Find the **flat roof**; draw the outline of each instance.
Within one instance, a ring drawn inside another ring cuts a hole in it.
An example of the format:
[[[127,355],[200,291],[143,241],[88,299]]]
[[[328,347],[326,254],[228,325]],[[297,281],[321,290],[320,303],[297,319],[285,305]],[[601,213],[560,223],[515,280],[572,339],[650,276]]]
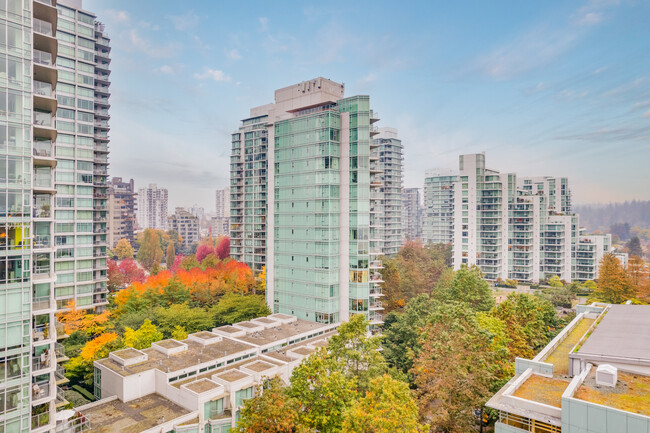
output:
[[[604,317],[581,347],[577,353],[583,355],[605,356],[619,358],[630,358],[636,361],[641,359],[650,360],[650,306],[638,305],[611,305]]]
[[[82,413],[90,418],[90,432],[97,433],[139,433],[161,424],[163,416],[166,422],[176,419],[191,412],[157,394],[150,394],[144,397],[125,403],[118,399],[86,409]]]
[[[554,374],[561,375],[568,375],[569,353],[573,348],[585,334],[596,319],[583,318],[569,333],[566,337],[543,361],[554,365]]]
[[[188,346],[188,349],[168,356],[155,349],[149,348],[141,351],[148,355],[148,360],[143,362],[130,365],[124,367],[109,358],[105,358],[97,361],[96,362],[105,367],[110,369],[123,376],[127,376],[153,369],[157,369],[166,372],[174,372],[212,360],[216,360],[227,356],[252,349],[255,347],[248,344],[224,337],[221,341],[206,346],[191,340],[183,340],[182,342]]]
[[[241,379],[248,377],[250,377],[251,376],[247,374],[237,370],[232,369],[234,370],[225,371],[227,372],[217,374],[216,377],[225,381],[230,382],[235,382]]]
[[[529,378],[516,389],[513,395],[522,398],[544,404],[560,408],[561,406],[561,398],[563,393],[569,384],[569,381],[532,374]]]
[[[277,326],[269,328],[239,337],[234,337],[237,339],[252,344],[262,346],[279,340],[283,340],[299,334],[307,333],[310,331],[317,331],[322,328],[324,328],[329,325],[298,319],[294,322],[286,324],[280,324]]]
[[[624,372],[618,369],[618,378],[616,386],[612,387],[597,385],[595,381],[596,373],[596,368],[593,367],[583,382],[573,395],[574,398],[622,410],[647,416],[650,416],[650,377],[637,374]]]
[[[113,352],[112,353],[120,358],[125,360],[135,358],[143,355],[142,354],[141,352],[135,349],[131,348],[126,348]]]

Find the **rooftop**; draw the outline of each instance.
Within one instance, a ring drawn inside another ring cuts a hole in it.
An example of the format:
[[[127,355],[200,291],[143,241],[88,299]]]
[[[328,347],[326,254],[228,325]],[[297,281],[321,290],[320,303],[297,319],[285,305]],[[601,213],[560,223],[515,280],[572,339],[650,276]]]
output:
[[[183,344],[175,340],[169,339],[165,340],[161,340],[154,343],[166,349],[171,349],[183,346]]]
[[[198,394],[212,390],[222,386],[207,379],[202,379],[187,384],[185,387],[190,390]]]
[[[274,367],[275,366],[267,362],[261,361],[257,361],[246,365],[246,368],[257,372],[262,372],[270,369]]]
[[[632,359],[636,362],[641,359],[650,360],[650,313],[650,306],[640,305],[611,305],[609,310],[600,323],[580,348],[577,354],[589,356],[607,356]]]
[[[548,355],[544,362],[549,363],[554,365],[554,374],[561,375],[568,375],[569,353],[587,331],[595,319],[591,319],[583,318],[559,345],[553,352]]]
[[[103,359],[95,362],[112,370],[123,376],[127,376],[153,369],[158,369],[164,372],[173,372],[199,364],[201,362],[206,362],[255,348],[253,346],[224,337],[221,341],[205,346],[202,344],[189,340],[183,340],[183,343],[187,344],[188,348],[187,350],[168,356],[155,349],[150,348],[142,350],[148,357],[147,361],[127,366],[123,366],[108,358]]]
[[[560,408],[562,395],[569,383],[567,380],[556,379],[533,374],[514,392],[514,396],[544,404]]]
[[[326,327],[328,325],[302,320],[298,320],[289,324],[280,324],[276,327],[269,328],[243,336],[236,338],[239,340],[256,345],[262,346],[276,341],[281,340],[300,334]]]
[[[113,352],[114,354],[123,359],[130,359],[138,357],[142,355],[143,354],[139,351],[135,349],[131,348],[128,348],[124,349]]]
[[[88,409],[82,413],[90,418],[91,426],[90,432],[97,433],[138,433],[160,424],[163,417],[167,422],[191,412],[156,394],[151,394],[144,397],[124,403],[117,399]]]
[[[249,377],[249,375],[240,371],[236,370],[230,370],[223,373],[217,374],[216,377],[225,381],[230,382],[235,382],[239,380],[244,378]]]
[[[596,369],[593,367],[581,385],[576,391],[572,397],[594,403],[618,409],[643,415],[650,416],[650,377],[646,376],[618,371],[618,380],[616,386],[612,387],[597,385],[595,381]]]

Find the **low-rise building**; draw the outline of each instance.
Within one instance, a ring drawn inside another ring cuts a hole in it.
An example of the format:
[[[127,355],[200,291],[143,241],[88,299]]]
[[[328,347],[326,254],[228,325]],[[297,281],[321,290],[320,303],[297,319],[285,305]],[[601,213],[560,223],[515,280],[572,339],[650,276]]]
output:
[[[193,243],[198,242],[200,238],[200,230],[199,219],[183,208],[176,208],[174,214],[168,218],[168,223],[167,225],[170,230],[176,231],[182,240],[182,245],[186,252],[188,251]]]
[[[235,425],[244,401],[255,396],[257,386],[270,378],[278,377],[288,384],[292,371],[305,357],[327,344],[327,338],[335,332],[338,324],[323,324],[306,321],[283,313],[267,316],[191,334],[184,340],[167,339],[153,343],[150,348],[141,350],[129,348],[110,353],[109,357],[94,362],[95,396],[100,400],[78,408],[75,415],[57,425],[57,432],[95,431],[105,433],[128,431],[132,432],[163,433],[167,432],[226,433]]]
[[[485,405],[500,412],[495,428],[496,433],[542,432],[547,433],[632,433],[650,432],[650,306],[593,304],[577,306],[577,316],[532,360],[517,358],[515,362],[515,376],[488,401]]]

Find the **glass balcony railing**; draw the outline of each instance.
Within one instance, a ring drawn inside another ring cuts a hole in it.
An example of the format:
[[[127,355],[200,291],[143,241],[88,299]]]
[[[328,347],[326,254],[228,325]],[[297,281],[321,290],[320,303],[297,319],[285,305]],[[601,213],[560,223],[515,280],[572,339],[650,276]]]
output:
[[[51,358],[48,353],[44,352],[39,356],[32,356],[32,371],[38,371],[43,370],[49,368],[51,365]]]
[[[33,28],[34,32],[49,36],[53,36],[53,28],[52,24],[46,21],[41,20],[37,18],[33,18]]]
[[[32,400],[38,400],[49,397],[52,389],[51,382],[46,381],[39,382],[33,383],[32,388]]]
[[[33,147],[33,156],[49,157],[53,157],[53,143],[49,140],[35,140]]]
[[[42,427],[44,427],[50,424],[50,415],[49,411],[40,414],[32,415],[31,420],[31,429],[33,430],[38,429]],[[35,0],[38,1],[42,1],[40,0]]]
[[[34,186],[42,188],[52,188],[52,176],[49,174],[40,174],[36,173],[34,177]]]
[[[55,123],[54,118],[51,113],[47,112],[34,111],[33,122],[34,125],[47,127],[54,128]]]
[[[33,51],[33,57],[34,63],[47,66],[53,66],[53,57],[51,53],[49,53],[35,49]]]
[[[44,325],[39,325],[34,327],[33,330],[33,341],[42,341],[47,340],[50,336],[50,331],[49,324],[42,324]]]
[[[34,83],[33,90],[35,94],[43,96],[51,97],[55,97],[55,94],[52,86],[50,83],[46,83],[38,81],[34,81]]]
[[[50,6],[54,6],[54,4],[53,0],[34,0],[40,3],[42,3]]]

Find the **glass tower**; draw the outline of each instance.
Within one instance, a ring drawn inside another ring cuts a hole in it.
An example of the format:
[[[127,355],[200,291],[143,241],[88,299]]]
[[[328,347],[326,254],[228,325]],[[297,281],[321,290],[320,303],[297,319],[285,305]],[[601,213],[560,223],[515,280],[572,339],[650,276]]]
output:
[[[96,20],[95,15],[82,9],[80,0],[60,0],[57,5],[58,13],[57,37],[58,41],[58,52],[57,63],[58,73],[57,96],[58,100],[57,121],[58,136],[56,149],[57,165],[55,177],[57,196],[54,214],[56,224],[55,231],[56,256],[55,267],[57,277],[55,286],[57,307],[63,309],[72,301],[80,308],[93,308],[106,306],[107,280],[106,250],[107,242],[107,190],[108,142],[110,51],[109,40],[104,33],[104,26]]]

